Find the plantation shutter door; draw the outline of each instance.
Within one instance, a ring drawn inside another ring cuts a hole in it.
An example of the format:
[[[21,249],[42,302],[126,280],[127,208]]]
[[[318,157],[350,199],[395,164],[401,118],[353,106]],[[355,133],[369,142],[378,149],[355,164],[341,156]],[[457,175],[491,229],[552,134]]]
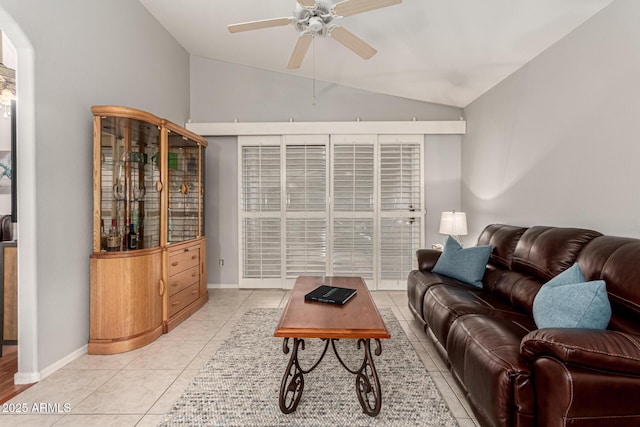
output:
[[[375,289],[375,146],[376,135],[334,135],[330,138],[332,143],[331,172],[332,231],[331,248],[331,274],[343,276],[356,276],[363,277],[370,288]]]
[[[371,289],[405,289],[407,275],[415,265],[415,251],[424,246],[424,182],[423,135],[333,135],[330,140],[328,135],[286,135],[282,136],[239,136],[239,219],[240,287],[292,287],[298,275],[339,275],[363,277]]]
[[[424,180],[423,167],[423,135],[379,135],[380,183],[380,289],[406,289],[406,278],[415,265],[415,251],[424,246],[424,197],[423,184]]]
[[[285,245],[285,273],[287,280],[286,287],[291,287],[298,275],[325,275],[327,271],[328,226],[327,222],[328,200],[328,187],[327,160],[329,139],[327,135],[314,135],[310,136],[296,135],[286,135],[285,140],[285,214],[286,218]]]
[[[242,268],[239,283],[240,287],[282,287],[281,210],[282,201],[281,192],[281,137],[262,137],[244,136],[239,138],[239,157],[241,176],[239,185],[240,203],[240,257]]]

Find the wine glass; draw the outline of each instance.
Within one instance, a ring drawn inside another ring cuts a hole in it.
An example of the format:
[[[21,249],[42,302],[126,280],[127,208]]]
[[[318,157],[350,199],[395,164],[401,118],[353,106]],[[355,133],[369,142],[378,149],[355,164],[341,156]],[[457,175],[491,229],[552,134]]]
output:
[[[139,201],[143,200],[146,194],[146,189],[144,185],[139,185],[141,186],[134,186],[132,190],[134,200]]]
[[[119,181],[117,181],[113,186],[113,195],[115,200],[124,200],[125,198],[125,186]]]

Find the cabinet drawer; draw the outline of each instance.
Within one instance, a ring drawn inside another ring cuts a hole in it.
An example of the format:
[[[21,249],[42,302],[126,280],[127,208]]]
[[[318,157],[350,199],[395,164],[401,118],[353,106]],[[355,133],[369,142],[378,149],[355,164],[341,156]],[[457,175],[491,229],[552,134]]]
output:
[[[169,277],[168,290],[169,297],[191,285],[199,282],[199,265],[195,266],[190,268],[179,273],[173,275]]]
[[[199,283],[195,283],[180,291],[174,295],[169,297],[168,302],[169,303],[168,310],[168,316],[171,317],[187,306],[194,301],[199,297]]]
[[[168,277],[198,265],[200,261],[200,250],[199,245],[195,245],[169,253],[168,261]]]

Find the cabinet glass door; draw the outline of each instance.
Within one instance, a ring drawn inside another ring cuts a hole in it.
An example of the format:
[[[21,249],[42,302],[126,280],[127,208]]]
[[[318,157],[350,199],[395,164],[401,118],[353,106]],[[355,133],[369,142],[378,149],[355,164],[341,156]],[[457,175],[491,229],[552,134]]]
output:
[[[101,237],[101,251],[113,252],[157,247],[160,243],[160,194],[157,184],[160,180],[159,154],[160,132],[158,126],[140,120],[118,117],[101,117],[101,124]]]
[[[201,193],[201,148],[197,142],[177,133],[170,131],[168,135],[168,204],[167,239],[169,243],[180,242],[197,238],[201,235],[200,228],[201,220]]]

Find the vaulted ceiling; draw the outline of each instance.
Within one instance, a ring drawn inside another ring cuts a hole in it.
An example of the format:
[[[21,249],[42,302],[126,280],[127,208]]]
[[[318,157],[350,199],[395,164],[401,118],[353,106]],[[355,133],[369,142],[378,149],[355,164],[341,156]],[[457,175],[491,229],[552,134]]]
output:
[[[204,57],[328,82],[354,88],[428,102],[464,107],[608,5],[614,0],[404,0],[399,4],[338,19],[337,23],[378,50],[371,59],[364,60],[330,37],[315,37],[299,69],[287,69],[287,64],[299,34],[293,25],[268,28],[232,34],[227,29],[228,24],[272,18],[293,16],[297,0],[139,0],[190,54]]]

